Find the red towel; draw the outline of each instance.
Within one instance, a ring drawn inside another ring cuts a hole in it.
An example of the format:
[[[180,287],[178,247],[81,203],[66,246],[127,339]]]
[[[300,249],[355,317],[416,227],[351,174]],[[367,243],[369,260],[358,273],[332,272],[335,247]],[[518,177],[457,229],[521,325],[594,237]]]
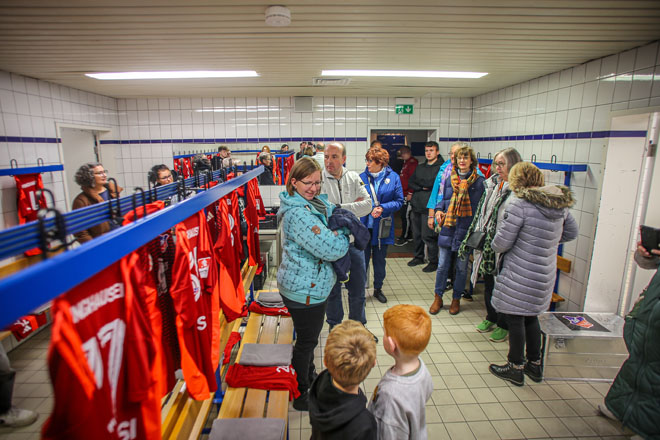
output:
[[[224,349],[223,364],[228,364],[231,356],[231,352],[233,348],[241,339],[241,334],[237,332],[232,332],[229,337],[226,345]]]
[[[297,375],[292,366],[265,367],[245,366],[238,364],[230,366],[226,375],[225,380],[228,385],[232,387],[244,387],[268,390],[289,390],[289,400],[299,397],[300,393],[298,389]]]
[[[279,308],[269,307],[264,307],[259,304],[255,301],[248,306],[248,310],[251,312],[272,316],[291,316],[286,307]]]

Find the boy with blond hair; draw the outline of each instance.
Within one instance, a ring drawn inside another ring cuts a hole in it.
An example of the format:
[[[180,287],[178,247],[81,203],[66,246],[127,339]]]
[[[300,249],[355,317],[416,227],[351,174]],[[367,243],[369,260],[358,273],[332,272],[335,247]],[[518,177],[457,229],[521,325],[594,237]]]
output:
[[[397,305],[384,312],[384,331],[383,344],[386,352],[394,358],[395,364],[384,374],[373,394],[369,409],[376,419],[378,426],[378,438],[392,440],[404,439],[419,440],[427,440],[427,434],[425,416],[425,405],[432,393],[433,387],[431,376],[424,363],[418,356],[427,347],[431,334],[431,318],[420,306],[406,305]]]
[[[321,439],[354,440],[377,440],[376,419],[366,408],[367,399],[359,386],[376,364],[376,344],[372,335],[360,322],[349,320],[334,327],[328,337],[324,351],[324,364],[326,368],[313,382],[309,392],[309,414],[312,427],[312,440]]]

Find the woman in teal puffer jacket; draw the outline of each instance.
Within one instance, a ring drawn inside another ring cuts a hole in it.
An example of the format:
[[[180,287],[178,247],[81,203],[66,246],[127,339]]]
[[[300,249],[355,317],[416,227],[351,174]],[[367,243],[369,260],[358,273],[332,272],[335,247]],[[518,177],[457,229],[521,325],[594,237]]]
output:
[[[327,298],[337,278],[331,263],[344,256],[349,250],[348,230],[331,231],[328,227],[328,219],[332,214],[334,206],[327,201],[327,195],[319,195],[321,187],[321,169],[317,162],[310,158],[304,157],[294,163],[286,185],[287,191],[280,193],[280,209],[278,213],[283,232],[283,254],[277,275],[278,289],[291,315],[297,337],[293,352],[292,364],[297,374],[298,388],[301,394],[294,402],[294,408],[300,410],[308,410],[308,389],[316,374],[314,370],[314,353],[324,321]]]

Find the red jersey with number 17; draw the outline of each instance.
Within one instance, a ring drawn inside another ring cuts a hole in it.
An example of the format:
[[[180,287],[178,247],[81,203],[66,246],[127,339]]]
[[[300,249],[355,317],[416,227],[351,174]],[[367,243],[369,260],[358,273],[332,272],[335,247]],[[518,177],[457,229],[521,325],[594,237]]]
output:
[[[55,404],[51,415],[41,430],[44,439],[72,439],[83,438],[127,440],[134,439],[160,439],[160,405],[154,389],[156,382],[152,375],[152,367],[155,357],[152,334],[146,317],[141,309],[137,298],[139,286],[132,285],[129,274],[136,270],[145,270],[136,259],[129,261],[129,255],[53,301],[52,312],[54,317],[51,342],[48,358],[50,374],[54,388]]]

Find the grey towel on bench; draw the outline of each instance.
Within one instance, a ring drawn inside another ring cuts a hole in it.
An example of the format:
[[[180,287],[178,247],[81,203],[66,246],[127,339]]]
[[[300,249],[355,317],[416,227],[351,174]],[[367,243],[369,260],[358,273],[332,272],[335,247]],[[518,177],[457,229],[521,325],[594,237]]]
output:
[[[259,344],[247,343],[243,345],[243,350],[238,364],[248,366],[287,366],[291,365],[293,345],[289,344]]]
[[[234,418],[230,419],[216,419],[213,423],[211,431],[208,438],[210,440],[283,440],[285,432],[285,420],[277,418]]]
[[[277,292],[260,292],[260,293],[256,300],[258,303],[265,307],[277,307],[275,308],[283,307],[284,305],[281,295]]]

